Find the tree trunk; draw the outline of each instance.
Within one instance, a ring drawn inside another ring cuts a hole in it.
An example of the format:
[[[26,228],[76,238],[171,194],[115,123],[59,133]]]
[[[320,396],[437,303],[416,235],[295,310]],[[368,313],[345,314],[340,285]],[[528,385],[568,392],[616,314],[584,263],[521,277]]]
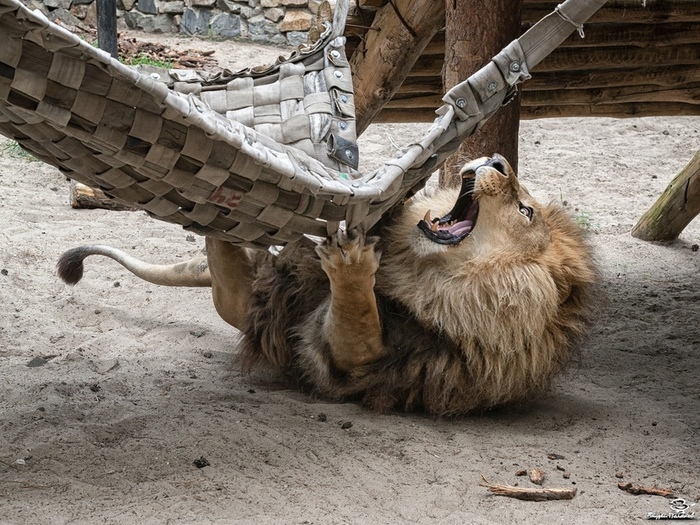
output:
[[[445,92],[465,79],[482,67],[508,44],[520,36],[522,0],[445,0],[445,28],[446,32],[445,59],[443,74],[443,83]],[[499,153],[506,158],[517,172],[519,116],[519,95],[486,122],[475,134],[465,140],[458,152],[448,159],[440,172],[440,185],[455,185],[459,183],[458,171],[466,160]]]
[[[648,241],[664,241],[676,239],[687,225],[700,213],[700,151],[698,151],[690,162],[670,183],[656,202],[642,217],[631,232],[634,237]]]
[[[366,34],[366,41],[352,54],[351,65],[354,75],[353,81],[356,112],[356,123],[358,135],[362,133],[398,89],[429,42],[442,27],[444,19],[444,5],[441,0],[395,0],[380,9],[375,17],[371,28]]]

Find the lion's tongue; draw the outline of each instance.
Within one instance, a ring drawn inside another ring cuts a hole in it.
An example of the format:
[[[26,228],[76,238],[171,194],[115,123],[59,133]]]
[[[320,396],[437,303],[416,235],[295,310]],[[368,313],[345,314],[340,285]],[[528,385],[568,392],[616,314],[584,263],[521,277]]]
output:
[[[466,221],[461,221],[451,226],[448,230],[450,234],[457,236],[461,236],[468,232],[470,232],[474,225],[474,221],[470,220],[464,220]]]

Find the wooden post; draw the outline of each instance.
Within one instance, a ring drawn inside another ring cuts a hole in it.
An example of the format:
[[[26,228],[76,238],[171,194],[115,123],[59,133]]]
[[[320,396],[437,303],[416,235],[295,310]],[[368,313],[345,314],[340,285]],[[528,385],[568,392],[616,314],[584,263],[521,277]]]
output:
[[[81,209],[105,209],[119,211],[134,211],[138,209],[134,207],[122,204],[107,196],[102,190],[88,187],[88,186],[73,180],[70,180],[70,196],[69,201],[72,208]]]
[[[117,33],[116,0],[97,0],[97,21],[98,47],[107,52],[114,58],[118,58]]]
[[[365,34],[365,40],[353,54],[351,60],[355,98],[357,133],[361,134],[396,92],[433,36],[441,29],[444,21],[444,6],[441,0],[394,0],[381,8],[375,17],[370,30]]]
[[[632,230],[632,235],[637,238],[648,241],[666,241],[676,239],[687,225],[700,213],[700,151],[698,151],[687,165],[672,181],[652,207],[645,213]]]
[[[482,67],[508,44],[520,36],[522,0],[445,0],[445,61],[443,71],[443,85],[445,91],[467,78]],[[458,152],[448,159],[440,172],[440,185],[455,185],[459,183],[458,175],[459,169],[465,160],[499,153],[505,156],[517,173],[519,116],[519,95],[486,122],[480,130],[465,140]]]

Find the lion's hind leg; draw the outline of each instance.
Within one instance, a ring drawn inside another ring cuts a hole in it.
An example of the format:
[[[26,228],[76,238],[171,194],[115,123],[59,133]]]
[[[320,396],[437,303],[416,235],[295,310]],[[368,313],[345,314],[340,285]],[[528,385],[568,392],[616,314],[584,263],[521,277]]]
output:
[[[380,254],[375,251],[376,238],[366,241],[363,235],[354,234],[349,236],[342,233],[338,233],[316,248],[323,269],[329,277],[331,290],[331,298],[329,307],[322,324],[323,338],[328,342],[335,366],[342,371],[351,373],[357,369],[380,358],[384,353],[381,324],[374,292],[375,274],[379,266]]]
[[[244,323],[249,307],[252,290],[252,284],[254,276],[253,259],[247,248],[234,245],[228,242],[207,237],[206,242],[207,259],[211,277],[212,295],[215,308],[220,317],[229,324],[240,330],[244,328]]]

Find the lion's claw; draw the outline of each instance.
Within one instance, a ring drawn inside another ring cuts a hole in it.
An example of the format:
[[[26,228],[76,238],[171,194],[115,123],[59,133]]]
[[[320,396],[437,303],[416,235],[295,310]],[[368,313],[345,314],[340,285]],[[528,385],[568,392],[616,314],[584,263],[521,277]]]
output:
[[[316,251],[319,256],[323,268],[330,277],[345,268],[351,268],[354,274],[372,276],[379,267],[380,253],[374,249],[379,238],[375,237],[366,238],[363,234],[356,231],[345,232],[339,231],[338,233],[329,237],[326,242],[316,247]]]

